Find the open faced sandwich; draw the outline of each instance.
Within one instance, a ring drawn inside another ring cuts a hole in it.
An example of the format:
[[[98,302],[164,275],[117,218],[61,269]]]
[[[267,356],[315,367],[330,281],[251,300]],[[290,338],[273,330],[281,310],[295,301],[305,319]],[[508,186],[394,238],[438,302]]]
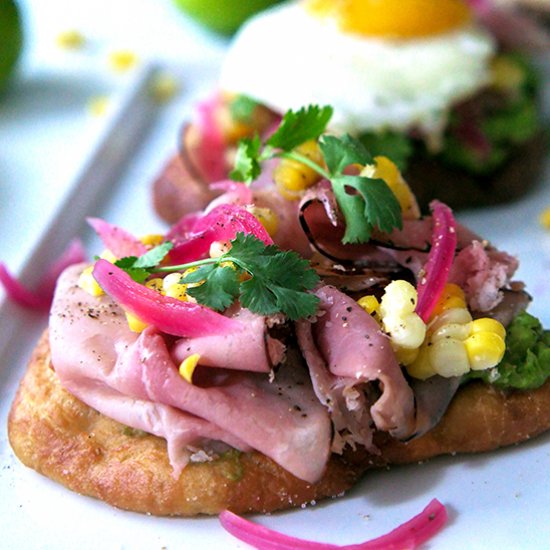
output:
[[[415,198],[395,164],[384,156],[373,157],[356,138],[325,133],[333,109],[314,106],[287,113],[265,141],[258,137],[243,140],[237,152],[233,178],[216,184],[224,193],[210,202],[189,188],[188,201],[196,206],[165,234],[138,238],[100,219],[89,220],[107,248],[92,265],[80,264],[67,268],[58,281],[47,331],[38,343],[9,415],[9,438],[14,451],[24,464],[80,493],[101,499],[117,507],[160,515],[216,514],[224,509],[240,512],[280,510],[344,493],[372,468],[429,459],[437,455],[486,451],[528,439],[550,428],[550,334],[526,311],[530,298],[521,282],[513,279],[519,261],[458,223],[447,205],[434,200],[429,215],[421,216]]]
[[[475,1],[476,9],[464,0],[392,0],[388,1],[340,0],[306,0],[283,4],[250,20],[232,43],[221,70],[218,92],[198,106],[194,117],[182,130],[179,153],[169,161],[154,183],[154,202],[159,215],[173,224],[185,210],[189,186],[200,187],[207,193],[206,184],[226,177],[233,164],[236,146],[241,136],[267,133],[286,111],[312,103],[333,105],[334,113],[330,131],[346,132],[358,138],[373,154],[385,154],[398,165],[415,194],[423,213],[429,213],[429,202],[436,197],[454,209],[500,203],[521,197],[537,183],[548,150],[539,108],[541,86],[533,60],[524,50],[550,46],[548,35],[525,17],[492,6],[490,2]]]

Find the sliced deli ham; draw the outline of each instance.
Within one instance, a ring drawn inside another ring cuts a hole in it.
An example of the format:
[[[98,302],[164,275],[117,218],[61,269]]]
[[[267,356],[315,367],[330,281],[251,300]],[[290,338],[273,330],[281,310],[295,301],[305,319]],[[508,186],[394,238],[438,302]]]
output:
[[[352,299],[333,287],[323,286],[315,292],[321,301],[320,314],[313,322],[299,321],[297,332],[298,342],[310,369],[314,387],[319,398],[329,407],[337,430],[345,429],[350,433],[354,443],[360,443],[371,449],[368,417],[371,416],[377,429],[388,431],[395,437],[407,438],[414,429],[414,404],[413,393],[403,375],[388,338],[373,319]],[[364,392],[372,389],[366,385],[371,382],[378,382],[380,394],[372,405]]]
[[[169,350],[171,342],[150,327],[139,336],[129,330],[122,311],[109,297],[93,298],[76,285],[82,266],[66,270],[59,281],[50,319],[50,342],[53,365],[63,385],[72,393],[101,412],[131,426],[166,438],[175,472],[182,468],[187,456],[181,445],[200,446],[205,439],[214,439],[243,450],[253,448],[270,457],[299,478],[313,482],[322,476],[330,451],[330,422],[326,410],[315,397],[305,370],[288,364],[280,368],[272,382],[268,375],[208,369],[205,382],[199,385],[189,384],[180,377]]]

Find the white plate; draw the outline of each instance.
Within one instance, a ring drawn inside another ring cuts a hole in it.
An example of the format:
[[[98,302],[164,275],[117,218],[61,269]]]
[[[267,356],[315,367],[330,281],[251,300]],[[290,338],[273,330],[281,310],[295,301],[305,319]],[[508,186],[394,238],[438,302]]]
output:
[[[519,446],[479,456],[459,456],[436,459],[428,463],[369,473],[361,484],[346,496],[300,510],[255,519],[259,522],[292,535],[340,544],[348,544],[369,539],[389,531],[418,512],[435,496],[448,507],[450,519],[444,530],[425,546],[432,549],[519,548],[537,549],[550,547],[550,493],[547,486],[550,451],[550,436],[544,436]],[[11,307],[2,311],[2,325],[11,327],[10,345],[6,347],[0,365],[0,547],[24,549],[159,549],[245,548],[223,531],[216,518],[186,519],[155,518],[114,509],[100,502],[71,492],[21,465],[10,450],[5,429],[9,406],[36,338],[45,325],[45,320]],[[69,202],[52,220],[50,228],[63,216],[68,220],[55,243],[45,240],[46,230],[38,237],[33,254],[43,262],[77,231],[88,243],[90,254],[98,250],[98,244],[84,228],[83,218],[90,215],[103,217],[136,233],[155,231],[163,226],[151,210],[149,198],[150,182],[170,152],[175,149],[177,131],[195,99],[206,92],[215,75],[215,67],[198,67],[183,68],[186,83],[194,83],[178,101],[155,113],[154,124],[129,155],[122,154],[121,171],[110,192],[101,195],[94,209],[86,208],[86,201]],[[550,327],[550,284],[548,280],[550,235],[538,225],[537,217],[542,208],[550,205],[550,173],[535,194],[513,205],[460,214],[460,218],[501,248],[518,255],[523,263],[518,276],[526,281],[535,298],[532,310]],[[121,125],[116,116],[102,138],[109,138]],[[137,95],[129,93],[118,114],[131,107]],[[97,160],[98,147],[89,155]],[[82,178],[76,178],[75,185],[81,184]]]

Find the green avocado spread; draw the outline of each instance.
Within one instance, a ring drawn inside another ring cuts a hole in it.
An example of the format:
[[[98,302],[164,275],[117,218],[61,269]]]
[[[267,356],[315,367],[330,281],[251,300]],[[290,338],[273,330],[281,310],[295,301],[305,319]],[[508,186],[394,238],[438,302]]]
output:
[[[534,389],[540,387],[550,375],[550,330],[544,330],[539,320],[526,312],[521,312],[507,328],[506,343],[506,352],[500,364],[496,367],[483,371],[471,371],[465,379],[479,379],[503,389],[510,388],[525,390]]]

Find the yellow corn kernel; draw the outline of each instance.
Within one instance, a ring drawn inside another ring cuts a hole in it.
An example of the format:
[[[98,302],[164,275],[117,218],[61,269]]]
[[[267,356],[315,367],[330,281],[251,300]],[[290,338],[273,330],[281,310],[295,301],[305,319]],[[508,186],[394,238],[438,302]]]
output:
[[[362,308],[370,315],[374,317],[375,319],[379,320],[380,316],[380,304],[377,298],[373,295],[366,295],[359,299],[357,303]]]
[[[185,276],[198,270],[198,266],[194,266],[196,267],[191,267],[187,269],[181,274],[181,278],[185,277]],[[205,282],[203,281],[198,281],[200,282],[192,283],[188,283],[186,284],[187,288],[193,288],[201,285]]]
[[[58,34],[56,38],[56,42],[57,46],[63,49],[79,49],[83,47],[85,43],[85,39],[83,35],[78,31],[74,30],[68,30],[62,32]]]
[[[100,258],[105,260],[111,263],[115,263],[118,259],[110,250],[106,249],[100,254]]]
[[[162,294],[163,292],[163,279],[159,278],[155,278],[148,280],[145,284],[146,287],[150,289],[154,290]]]
[[[482,370],[494,367],[500,363],[505,351],[505,343],[503,338],[494,332],[477,332],[465,340],[464,344],[469,360],[471,370]]]
[[[179,367],[179,372],[180,376],[186,380],[187,382],[192,384],[192,377],[195,370],[197,366],[201,356],[196,353],[189,356],[183,360]]]
[[[167,275],[166,275],[162,281],[162,289],[163,293],[167,293],[166,292],[171,286],[175,284],[179,284],[182,278],[183,278],[183,274],[178,272],[174,272]]]
[[[319,181],[322,177],[313,168],[293,159],[282,159],[273,172],[273,178],[279,191],[284,190],[291,195],[298,195],[294,198],[299,198],[299,194]],[[320,166],[323,164],[323,158],[316,140],[310,140],[297,147],[294,151],[306,157]]]
[[[471,327],[471,333],[474,334],[481,332],[490,332],[494,333],[498,335],[505,341],[506,335],[506,331],[504,327],[500,322],[495,319],[491,318],[480,318],[473,321]]]
[[[389,316],[395,316],[399,314],[407,314],[415,311],[417,300],[417,292],[414,286],[405,280],[395,280],[385,287],[385,291],[380,304],[380,312],[382,317]]]
[[[420,317],[415,313],[407,313],[409,314],[393,316],[393,315],[383,317],[384,330],[389,334],[393,345],[408,349],[413,349],[421,346],[425,338],[426,330],[426,326]]]
[[[78,281],[78,286],[92,296],[98,297],[104,294],[104,292],[95,279],[92,274],[93,270],[93,266],[89,266],[84,269],[81,274]]]
[[[168,297],[174,298],[181,301],[188,301],[188,296],[186,291],[189,285],[176,283],[171,285],[165,292],[165,295]]]
[[[412,364],[417,358],[420,352],[421,347],[413,348],[398,347],[398,348],[394,350],[397,359],[399,364],[407,366]]]
[[[422,346],[419,350],[418,354],[414,361],[406,366],[406,370],[411,377],[423,380],[427,379],[436,374],[436,372],[431,364],[428,351],[428,347]]]
[[[452,338],[463,341],[470,336],[471,332],[471,323],[450,323],[443,325],[436,330],[431,333],[430,341],[433,342],[446,338]]]
[[[147,246],[151,246],[152,247],[160,245],[164,240],[164,236],[160,234],[148,234],[141,237],[140,240],[141,243]]]
[[[465,294],[461,287],[452,283],[447,283],[432,313],[431,318],[433,318],[440,314],[445,310],[453,308],[466,308]]]
[[[137,64],[138,60],[137,55],[133,52],[129,50],[118,50],[113,52],[109,56],[109,63],[112,69],[118,72],[123,72],[127,71],[132,68]]]
[[[214,241],[211,245],[209,250],[209,254],[211,258],[217,258],[227,253],[231,248],[231,244],[227,241]]]
[[[545,228],[550,229],[550,207],[548,208],[547,208],[540,214],[539,219],[539,223]]]
[[[140,319],[134,315],[128,312],[125,312],[126,317],[128,325],[131,331],[136,333],[140,333],[147,328],[148,324],[144,322]]]
[[[266,207],[260,207],[253,205],[247,208],[248,211],[257,218],[269,235],[273,237],[276,233],[278,229],[279,223],[278,217],[276,213],[271,209]]]
[[[444,377],[460,376],[466,373],[470,370],[470,364],[468,355],[465,345],[462,341],[452,338],[446,338],[433,343],[428,348],[428,354],[431,365],[436,373]]]
[[[395,163],[385,156],[378,156],[374,158],[376,164],[367,166],[362,170],[361,174],[370,178],[381,179],[385,182],[394,194],[400,204],[402,213],[405,219],[416,219],[420,217],[420,211],[415,196],[412,192]]]
[[[442,327],[451,323],[462,324],[467,324],[472,321],[472,317],[469,311],[465,308],[451,308],[444,311],[430,322],[428,326],[428,330],[429,334],[433,334]]]

